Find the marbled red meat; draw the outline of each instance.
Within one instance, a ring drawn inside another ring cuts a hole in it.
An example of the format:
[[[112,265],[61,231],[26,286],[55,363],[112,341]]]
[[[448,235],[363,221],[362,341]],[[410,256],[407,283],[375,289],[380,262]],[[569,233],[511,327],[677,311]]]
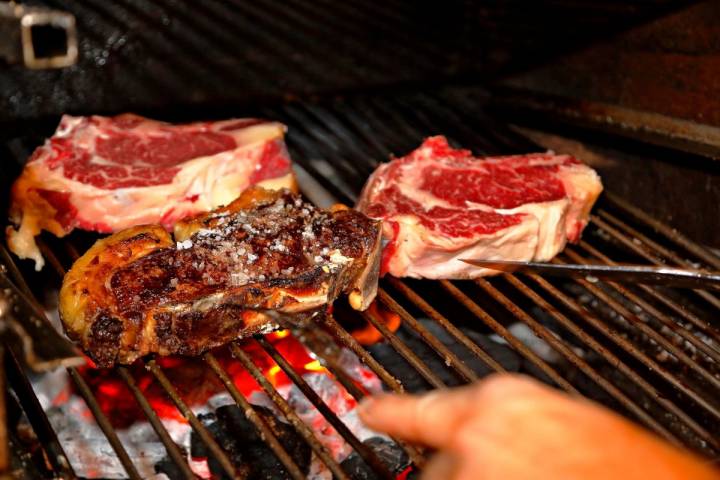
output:
[[[278,123],[254,119],[242,119],[174,125],[128,114],[114,117],[63,117],[54,136],[35,151],[12,190],[11,219],[17,228],[9,227],[7,231],[9,248],[21,257],[34,259],[38,268],[44,263],[33,238],[43,229],[61,237],[76,228],[108,233],[139,224],[161,223],[169,229],[177,220],[229,203],[250,185],[259,184],[270,188],[295,187],[290,160],[283,141],[285,127]]]
[[[472,278],[493,272],[472,266],[458,260],[464,258],[523,260],[548,260],[561,251],[567,241],[577,241],[588,219],[589,211],[603,187],[595,171],[570,156],[547,153],[481,158],[474,157],[470,151],[452,148],[444,137],[430,137],[416,150],[406,156],[381,165],[368,180],[358,204],[359,209],[372,217],[383,220],[386,245],[383,255],[383,272],[398,276],[433,278]]]

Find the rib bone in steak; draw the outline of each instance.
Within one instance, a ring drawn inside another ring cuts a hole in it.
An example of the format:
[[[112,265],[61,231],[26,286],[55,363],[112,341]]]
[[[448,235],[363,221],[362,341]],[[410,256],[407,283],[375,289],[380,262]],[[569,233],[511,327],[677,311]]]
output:
[[[160,223],[168,229],[179,219],[229,203],[251,184],[258,184],[268,188],[295,187],[290,160],[283,141],[285,128],[282,124],[253,119],[242,119],[174,125],[128,114],[114,117],[63,117],[53,137],[35,151],[12,190],[11,219],[17,228],[7,227],[8,245],[19,257],[34,259],[39,270],[44,263],[34,239],[43,229],[61,237],[75,228],[108,233],[139,224]]]
[[[406,156],[382,165],[372,174],[363,191],[358,208],[369,216],[383,220],[384,236],[387,242],[383,259],[383,271],[399,277],[450,278],[473,278],[496,272],[466,264],[458,259],[467,258],[547,261],[563,249],[567,241],[577,242],[588,220],[590,209],[603,187],[595,171],[569,155],[558,155],[551,152],[500,157],[476,158],[468,151],[451,148],[443,136],[429,138],[416,150]]]

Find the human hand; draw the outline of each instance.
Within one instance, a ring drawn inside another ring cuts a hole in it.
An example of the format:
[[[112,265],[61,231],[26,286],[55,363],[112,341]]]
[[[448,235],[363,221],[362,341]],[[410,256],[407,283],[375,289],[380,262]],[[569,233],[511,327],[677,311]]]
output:
[[[436,390],[420,396],[402,395],[381,395],[363,400],[358,414],[368,427],[395,437],[435,448],[439,452],[427,463],[422,479],[464,480],[577,479],[621,479],[630,480],[651,478],[655,480],[686,479],[720,479],[720,473],[693,455],[671,446],[616,414],[588,400],[568,396],[521,375],[497,374],[470,386],[444,390]]]

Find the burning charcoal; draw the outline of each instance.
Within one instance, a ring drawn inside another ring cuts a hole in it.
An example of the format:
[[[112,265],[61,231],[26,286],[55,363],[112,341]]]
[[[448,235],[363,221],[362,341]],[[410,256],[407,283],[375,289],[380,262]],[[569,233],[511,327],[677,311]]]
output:
[[[156,463],[155,468],[155,472],[158,474],[163,474],[170,480],[178,480],[184,478],[184,475],[172,459],[168,456]]]
[[[422,378],[389,344],[382,342],[369,347],[372,354],[386,367],[388,371],[399,379],[408,391],[413,392],[426,390],[427,386]],[[429,346],[405,328],[401,328],[397,333],[398,337],[408,345],[428,366],[435,373],[449,386],[462,384],[461,380]],[[422,324],[465,363],[481,377],[488,375],[492,370],[483,362],[458,342],[443,328],[435,322],[427,319],[418,319]],[[518,371],[520,367],[520,359],[511,349],[493,341],[486,336],[466,328],[460,328],[466,335],[509,371]]]
[[[409,459],[405,451],[395,443],[384,439],[380,437],[373,437],[364,441],[365,444],[371,447],[383,463],[393,474],[398,475],[404,471],[409,465]],[[350,455],[341,464],[343,470],[348,473],[351,478],[361,480],[373,480],[380,478],[361,458],[355,451]]]
[[[200,419],[232,460],[241,478],[264,480],[282,480],[290,478],[282,464],[257,433],[254,426],[237,406],[229,405],[218,408],[214,414],[199,415]],[[268,408],[255,407],[256,411],[265,421],[299,467],[307,473],[309,467],[311,451],[309,447],[296,433],[292,427],[278,420]],[[213,459],[206,447],[193,431],[191,442],[192,457],[207,457],[210,470],[216,478],[227,478],[217,461]]]

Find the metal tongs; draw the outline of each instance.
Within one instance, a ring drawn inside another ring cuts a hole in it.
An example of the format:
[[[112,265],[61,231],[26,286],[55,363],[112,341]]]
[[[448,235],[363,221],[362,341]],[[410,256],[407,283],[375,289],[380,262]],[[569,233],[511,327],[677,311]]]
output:
[[[698,270],[673,268],[662,266],[628,265],[596,265],[562,264],[535,262],[491,260],[461,259],[461,261],[472,265],[509,273],[514,272],[534,273],[565,277],[606,280],[624,283],[635,283],[708,290],[720,290],[720,273],[714,273]]]

